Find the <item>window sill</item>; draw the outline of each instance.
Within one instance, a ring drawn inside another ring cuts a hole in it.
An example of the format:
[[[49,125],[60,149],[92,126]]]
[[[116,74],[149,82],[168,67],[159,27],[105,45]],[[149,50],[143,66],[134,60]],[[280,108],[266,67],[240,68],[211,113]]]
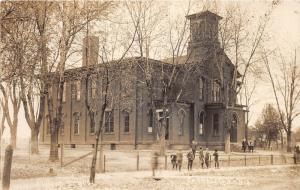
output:
[[[124,135],[130,135],[132,133],[128,132],[123,132]]]
[[[116,133],[112,132],[104,132],[104,135],[114,135]]]
[[[80,134],[72,134],[75,136],[80,136]]]

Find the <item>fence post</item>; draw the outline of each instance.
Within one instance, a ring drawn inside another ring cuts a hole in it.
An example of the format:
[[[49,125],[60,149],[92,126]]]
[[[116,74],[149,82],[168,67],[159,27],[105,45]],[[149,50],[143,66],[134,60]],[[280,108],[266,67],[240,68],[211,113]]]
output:
[[[13,149],[11,145],[8,145],[6,149],[5,150],[4,164],[3,168],[2,185],[2,189],[5,190],[9,190],[10,186],[11,169],[11,167],[13,156]]]
[[[61,150],[61,159],[60,162],[62,168],[63,166],[63,158],[64,150],[63,152],[64,146],[63,142],[60,146]]]
[[[167,170],[167,155],[165,155],[165,170]]]
[[[104,154],[103,159],[103,173],[107,172],[106,171],[106,156]]]
[[[211,167],[211,161],[212,163],[211,156],[211,155],[209,155],[209,167]]]
[[[230,154],[228,157],[228,166],[230,166]]]
[[[259,166],[261,163],[261,158],[260,154],[258,158],[259,160]]]
[[[246,163],[247,161],[246,162],[247,159],[245,154],[244,158],[244,162],[245,166],[248,164]]]
[[[283,154],[284,158],[284,163],[286,164],[287,163],[286,158],[285,154],[284,156]]]
[[[273,165],[273,155],[271,155],[271,165]]]
[[[137,171],[139,171],[139,150],[137,153],[137,163],[136,168],[137,166]]]

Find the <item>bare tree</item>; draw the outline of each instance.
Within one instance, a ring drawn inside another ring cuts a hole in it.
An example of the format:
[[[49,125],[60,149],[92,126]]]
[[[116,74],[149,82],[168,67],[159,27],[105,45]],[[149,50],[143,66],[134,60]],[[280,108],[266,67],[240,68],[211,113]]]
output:
[[[6,120],[10,130],[11,138],[11,144],[13,148],[16,148],[17,136],[18,118],[18,114],[20,109],[20,105],[21,101],[19,95],[19,88],[16,80],[13,80],[7,84],[8,88],[7,86],[6,90],[2,84],[0,84],[0,88],[3,95],[3,100],[2,98],[1,103]],[[10,102],[12,105],[12,110],[10,110],[9,106]]]
[[[220,50],[216,47],[210,51],[216,63],[219,73],[219,77],[221,89],[224,90],[223,97],[226,106],[225,113],[226,120],[223,126],[226,126],[225,136],[225,152],[230,152],[230,134],[232,118],[232,107],[234,107],[237,102],[236,96],[242,89],[249,72],[250,72],[256,68],[260,58],[258,58],[258,51],[265,41],[266,32],[266,28],[273,10],[277,6],[272,4],[271,4],[264,15],[256,19],[247,14],[238,3],[234,4],[230,2],[225,8],[223,19],[221,21],[219,30],[220,44],[221,49],[224,53],[217,59],[217,52]],[[227,55],[231,59],[233,70],[233,74],[228,86],[225,81],[224,71]],[[253,24],[256,23],[254,29],[249,27],[249,25]]]
[[[113,2],[88,2],[84,3],[73,1],[75,2],[61,2],[56,4],[55,11],[56,21],[61,27],[58,28],[58,36],[59,42],[58,49],[58,61],[56,69],[57,76],[55,81],[53,81],[57,87],[57,97],[55,103],[51,95],[47,92],[47,101],[48,111],[51,129],[51,133],[50,160],[54,161],[58,159],[58,132],[62,122],[63,110],[64,74],[67,61],[71,53],[70,51],[75,38],[85,27],[87,23],[94,21],[92,20],[100,19],[107,14],[112,6]],[[88,13],[89,15],[88,19],[86,19]]]
[[[287,136],[287,152],[291,152],[291,140],[293,124],[294,119],[300,114],[299,110],[296,108],[299,103],[300,99],[300,87],[299,89],[300,82],[299,73],[299,69],[297,65],[297,52],[295,48],[294,55],[290,57],[292,58],[287,60],[280,51],[279,54],[280,60],[275,60],[278,66],[271,65],[270,58],[266,52],[263,53],[262,58],[266,67],[268,76],[272,85],[273,92],[275,97],[277,109],[279,112],[281,122],[284,130]],[[277,75],[274,74],[274,68],[277,68],[279,74]]]
[[[134,32],[132,36],[128,38],[127,42],[123,43],[126,44],[123,51],[122,49],[115,47],[119,44],[115,41],[110,43],[113,45],[108,45],[107,40],[107,35],[104,36],[104,38],[100,53],[101,65],[97,65],[97,67],[94,72],[88,71],[86,76],[85,93],[86,91],[85,100],[86,106],[89,114],[90,120],[90,127],[95,129],[96,117],[95,113],[100,112],[100,125],[97,129],[96,127],[94,152],[93,156],[90,173],[90,182],[94,183],[95,179],[95,175],[97,159],[98,148],[100,153],[99,166],[100,172],[104,169],[102,168],[103,160],[103,147],[102,143],[103,135],[103,131],[107,121],[106,122],[105,112],[108,107],[113,110],[113,106],[127,104],[124,102],[128,101],[128,94],[124,94],[129,87],[133,82],[130,72],[131,63],[124,59],[128,53],[132,46],[136,37],[138,29],[134,27]],[[120,58],[115,61],[114,60],[115,51],[121,51],[122,53]],[[92,87],[93,83],[97,86],[101,86],[102,90],[101,93]],[[87,37],[89,32],[87,27]],[[87,62],[89,60],[87,56],[86,58]],[[85,55],[88,56],[87,52]],[[114,39],[117,40],[117,37]]]
[[[27,64],[27,69],[33,64],[30,62],[34,62],[33,58],[35,54],[33,50],[33,44],[31,39],[32,35],[33,28],[30,20],[27,14],[22,11],[27,8],[27,4],[22,2],[7,2],[2,4],[2,10],[4,11],[8,9],[14,11],[4,17],[2,20],[1,26],[2,32],[2,36],[1,41],[5,48],[1,52],[2,59],[1,66],[5,70],[6,76],[1,82],[1,91],[3,95],[2,105],[9,128],[10,126],[11,134],[12,144],[15,149],[16,145],[16,135],[18,123],[18,114],[20,107],[21,98],[20,92],[23,92],[20,89],[20,81],[19,77],[25,75],[25,64]],[[10,104],[12,104],[12,110],[10,110]]]
[[[166,143],[165,134],[166,136],[167,119],[171,114],[168,108],[173,103],[177,103],[181,98],[183,91],[184,85],[187,81],[192,71],[193,65],[187,64],[189,59],[189,55],[185,56],[184,57],[189,37],[189,25],[187,20],[178,21],[171,22],[170,19],[167,23],[167,18],[163,9],[160,5],[155,4],[151,1],[147,2],[127,3],[127,7],[134,25],[137,29],[137,46],[139,50],[137,54],[145,60],[140,63],[139,67],[143,75],[143,80],[141,82],[146,90],[150,106],[150,110],[154,116],[157,109],[162,109],[162,113],[160,117],[156,117],[155,125],[155,134],[158,138],[161,153],[165,154]],[[160,59],[161,55],[157,52],[166,52],[172,56],[162,62],[160,61],[155,61],[149,58]],[[191,2],[189,2],[184,14],[188,15],[190,11]],[[167,27],[165,29],[160,27],[157,32],[157,27],[161,24]],[[167,40],[167,45],[163,45],[160,40]]]

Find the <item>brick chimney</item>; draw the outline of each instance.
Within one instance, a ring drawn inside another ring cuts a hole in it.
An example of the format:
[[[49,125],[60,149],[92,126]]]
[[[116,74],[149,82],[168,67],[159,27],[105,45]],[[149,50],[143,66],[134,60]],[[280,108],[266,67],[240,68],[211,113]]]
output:
[[[98,64],[99,45],[99,37],[93,36],[87,36],[83,39],[83,43],[82,56],[83,54],[82,62],[82,66],[87,66],[91,65]]]

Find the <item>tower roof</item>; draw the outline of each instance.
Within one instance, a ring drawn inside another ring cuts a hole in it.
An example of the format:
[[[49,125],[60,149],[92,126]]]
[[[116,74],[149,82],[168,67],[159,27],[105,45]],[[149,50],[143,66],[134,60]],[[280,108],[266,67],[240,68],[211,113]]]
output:
[[[214,17],[218,20],[222,19],[222,17],[212,12],[207,10],[208,11],[204,11],[197,13],[189,15],[186,16],[187,19],[192,19],[199,18],[207,16],[212,17]]]

